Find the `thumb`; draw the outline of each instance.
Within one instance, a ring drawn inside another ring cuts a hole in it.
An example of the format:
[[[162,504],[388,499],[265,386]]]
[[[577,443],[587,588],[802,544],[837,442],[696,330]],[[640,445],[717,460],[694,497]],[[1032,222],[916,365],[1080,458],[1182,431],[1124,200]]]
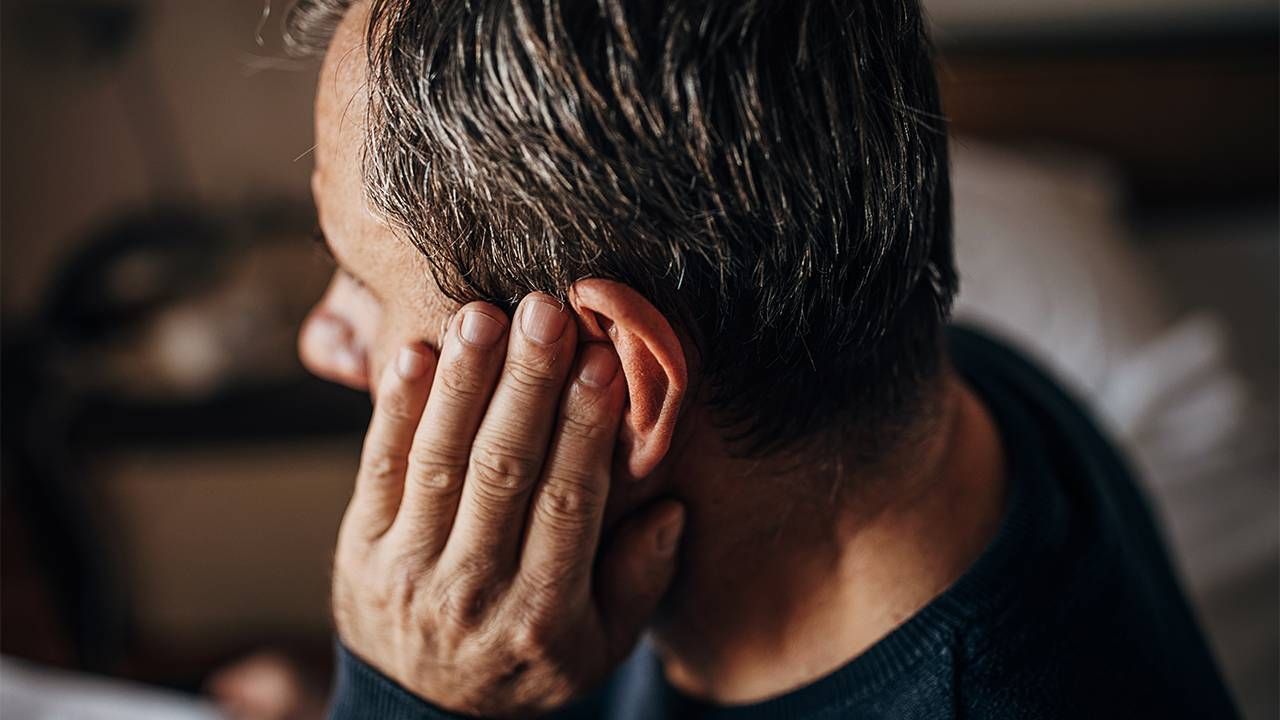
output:
[[[676,569],[676,555],[683,529],[685,515],[684,506],[674,500],[662,500],[626,522],[616,534],[601,562],[598,578],[597,592],[601,616],[615,657],[625,657],[630,651],[670,584]]]

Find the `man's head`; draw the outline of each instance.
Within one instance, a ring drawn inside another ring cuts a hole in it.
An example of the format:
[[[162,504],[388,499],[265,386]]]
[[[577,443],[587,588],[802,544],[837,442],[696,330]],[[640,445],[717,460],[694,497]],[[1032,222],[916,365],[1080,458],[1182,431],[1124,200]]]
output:
[[[314,187],[326,234],[352,277],[338,277],[301,339],[305,360],[321,373],[360,387],[399,344],[440,323],[462,300],[483,299],[508,307],[535,289],[568,299],[579,280],[600,277],[635,290],[640,303],[669,323],[696,373],[697,396],[742,452],[764,452],[834,433],[874,457],[921,413],[941,363],[941,326],[955,293],[945,132],[924,24],[917,3],[772,0],[734,2],[590,0],[377,0],[349,11],[342,0],[302,1],[291,18],[290,38],[298,48],[328,49],[317,100],[317,172]]]

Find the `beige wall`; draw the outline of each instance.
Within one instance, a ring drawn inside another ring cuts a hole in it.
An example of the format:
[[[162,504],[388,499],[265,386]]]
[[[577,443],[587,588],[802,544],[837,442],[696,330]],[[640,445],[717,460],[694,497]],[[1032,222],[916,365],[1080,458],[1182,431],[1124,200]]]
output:
[[[92,481],[115,534],[111,539],[129,595],[130,610],[140,636],[178,647],[219,647],[256,637],[275,638],[326,634],[330,626],[328,598],[332,553],[339,521],[355,475],[360,437],[284,444],[229,446],[171,450],[131,449],[100,459]]]

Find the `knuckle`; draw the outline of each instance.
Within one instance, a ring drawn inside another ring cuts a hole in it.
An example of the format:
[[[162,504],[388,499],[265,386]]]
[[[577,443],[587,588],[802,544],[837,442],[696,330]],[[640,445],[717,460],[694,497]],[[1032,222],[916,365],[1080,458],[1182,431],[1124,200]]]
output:
[[[439,615],[445,626],[457,631],[469,634],[479,629],[483,624],[484,615],[482,602],[477,594],[455,590],[444,593],[440,599],[438,606]]]
[[[448,363],[438,373],[438,383],[440,391],[447,397],[458,402],[469,402],[475,399],[487,389],[483,374],[479,370],[478,363],[470,363],[462,361]]]
[[[540,396],[558,387],[559,379],[555,366],[554,358],[538,354],[531,357],[523,357],[508,363],[505,372],[510,385],[519,393],[526,396]]]
[[[580,527],[586,519],[602,508],[605,501],[604,492],[590,481],[589,475],[584,474],[577,476],[560,474],[553,480],[548,482],[542,487],[535,510],[543,521],[556,528],[570,529]]]
[[[415,481],[418,487],[440,494],[456,493],[461,490],[464,481],[462,472],[449,472],[438,470],[415,474]]]
[[[451,451],[445,448],[434,448],[429,450],[415,449],[411,461],[410,474],[414,483],[424,488],[441,493],[454,492],[460,490],[465,478],[466,464],[462,454]]]
[[[538,608],[532,607],[523,607],[517,611],[520,615],[516,619],[508,641],[512,652],[515,656],[533,665],[545,667],[555,655],[553,649],[556,643],[557,629],[554,619]]]
[[[407,466],[407,462],[405,458],[383,446],[374,446],[367,454],[361,465],[366,476],[379,482],[397,480],[402,478]]]
[[[567,439],[578,441],[592,441],[600,439],[608,433],[608,428],[603,421],[592,414],[585,412],[581,409],[567,408],[561,416],[560,431]]]
[[[525,452],[509,448],[490,446],[473,451],[470,464],[471,475],[480,487],[478,489],[491,494],[498,500],[505,499],[520,493],[528,488],[539,469],[537,460]]]
[[[484,585],[475,579],[484,572],[478,569],[468,569],[464,567],[431,598],[434,610],[442,625],[464,633],[472,633],[482,627],[487,613],[487,597],[483,590]]]

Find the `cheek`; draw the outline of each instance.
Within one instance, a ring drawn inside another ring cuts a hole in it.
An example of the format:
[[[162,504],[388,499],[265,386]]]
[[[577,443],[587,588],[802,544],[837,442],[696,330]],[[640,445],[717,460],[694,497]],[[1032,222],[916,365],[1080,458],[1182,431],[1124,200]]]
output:
[[[377,336],[371,340],[367,348],[367,362],[370,378],[379,378],[385,367],[395,361],[402,347],[414,343],[426,344],[435,354],[439,352],[443,333],[453,313],[444,311],[436,302],[423,305],[396,306],[384,312]]]
[[[312,310],[300,330],[298,346],[299,356],[305,367],[317,376],[359,390],[366,390],[370,385],[371,370],[370,355],[383,326],[382,313],[378,303],[359,287],[338,273],[334,278],[325,294]]]

